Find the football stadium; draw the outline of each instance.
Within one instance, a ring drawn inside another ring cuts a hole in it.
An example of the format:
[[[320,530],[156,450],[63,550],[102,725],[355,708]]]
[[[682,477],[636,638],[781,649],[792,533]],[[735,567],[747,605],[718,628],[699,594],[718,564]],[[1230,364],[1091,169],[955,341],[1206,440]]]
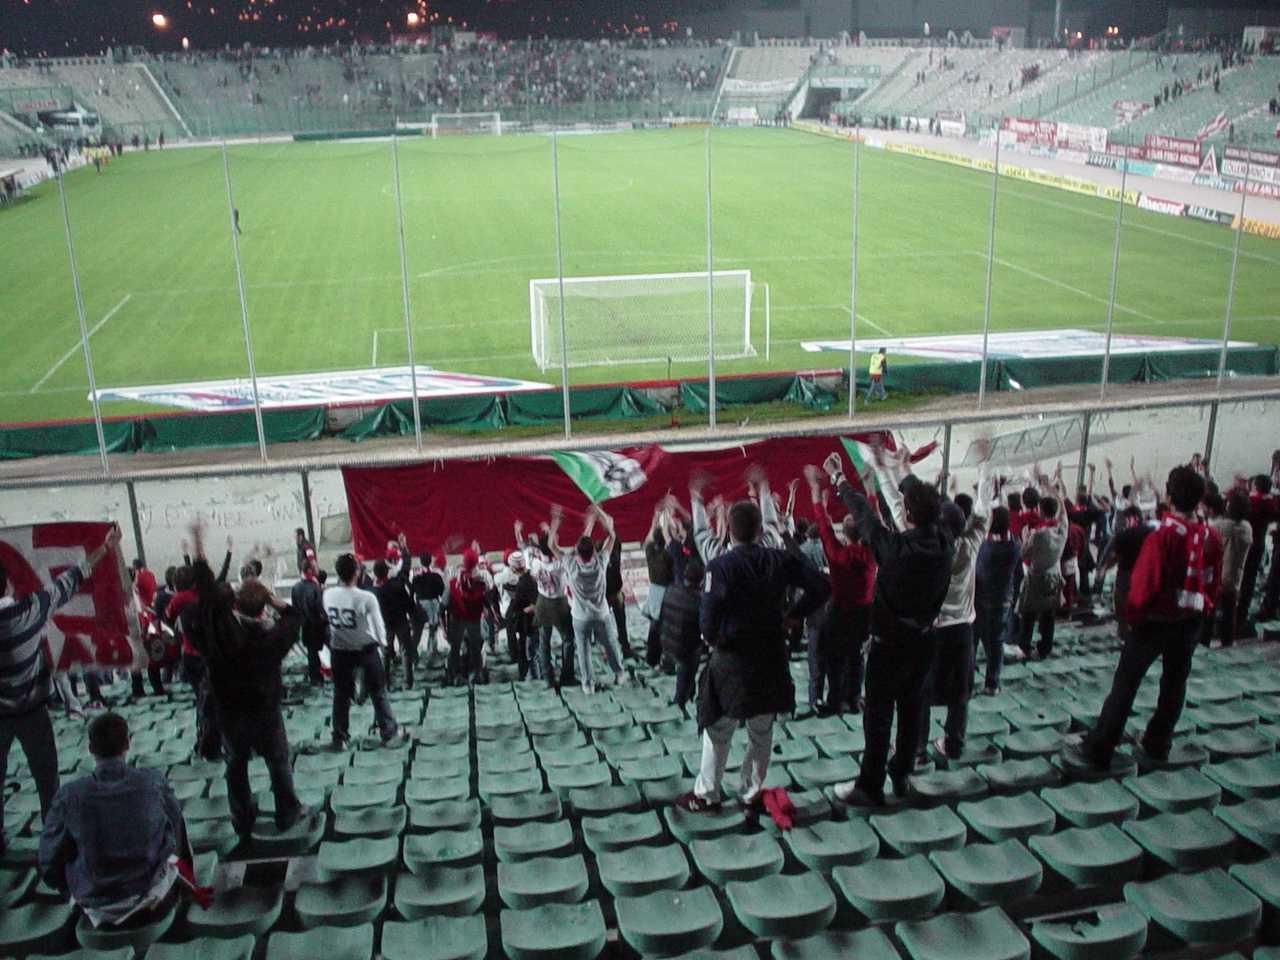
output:
[[[1280,22],[1280,10],[1232,0],[714,0],[230,0],[218,3],[0,1],[0,957],[133,960],[1094,960],[1280,959]]]

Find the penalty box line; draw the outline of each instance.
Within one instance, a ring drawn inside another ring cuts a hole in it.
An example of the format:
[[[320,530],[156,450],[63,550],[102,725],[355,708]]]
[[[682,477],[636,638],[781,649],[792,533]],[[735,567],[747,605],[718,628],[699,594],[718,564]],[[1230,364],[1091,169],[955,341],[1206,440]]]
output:
[[[59,369],[79,351],[83,348],[82,341],[78,340],[75,344],[64,353],[53,365],[31,388],[29,392],[34,394],[57,373]],[[88,331],[89,339],[109,322],[131,299],[132,294],[128,293]]]

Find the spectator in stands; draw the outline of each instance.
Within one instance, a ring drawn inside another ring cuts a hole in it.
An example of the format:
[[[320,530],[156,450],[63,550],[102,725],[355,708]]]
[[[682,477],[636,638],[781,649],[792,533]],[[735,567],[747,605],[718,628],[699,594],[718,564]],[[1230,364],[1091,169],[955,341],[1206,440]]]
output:
[[[661,631],[661,613],[664,593],[673,583],[673,560],[667,549],[667,538],[665,532],[668,508],[675,498],[668,497],[656,504],[650,526],[642,545],[645,556],[649,582],[648,594],[642,612],[649,622],[645,659],[650,667],[658,666],[664,648]]]
[[[309,541],[303,528],[296,528],[295,535],[297,570],[301,576],[308,561],[316,563],[317,559],[315,548]]]
[[[1245,560],[1252,546],[1253,531],[1248,521],[1250,506],[1247,496],[1242,491],[1233,491],[1225,501],[1220,493],[1209,493],[1204,500],[1211,526],[1223,543],[1223,562],[1221,591],[1218,604],[1217,629],[1218,637],[1224,647],[1233,645],[1238,632],[1238,599],[1244,575]],[[1205,631],[1204,642],[1208,646],[1213,633],[1211,629]]]
[[[318,687],[323,685],[320,652],[328,642],[328,621],[323,602],[323,590],[319,581],[316,563],[313,557],[304,560],[300,579],[293,585],[291,593],[291,604],[301,619],[301,639],[307,655],[308,665],[308,678],[311,685]]]
[[[1166,488],[1171,508],[1159,525],[1143,542],[1123,614],[1133,631],[1125,640],[1112,685],[1097,722],[1086,736],[1069,741],[1062,754],[1068,769],[1107,771],[1126,727],[1141,682],[1155,660],[1163,659],[1158,700],[1141,742],[1141,748],[1153,762],[1166,761],[1185,697],[1186,686],[1204,618],[1211,617],[1220,592],[1223,546],[1216,532],[1194,516],[1206,490],[1205,480],[1188,467],[1180,466],[1170,472]]]
[[[492,586],[480,566],[481,555],[477,543],[463,551],[461,566],[455,576],[448,581],[442,605],[447,609],[450,650],[447,669],[447,681],[451,686],[463,682],[460,672],[462,650],[466,650],[466,683],[476,684],[482,681],[483,659],[483,636],[481,626],[485,613],[486,596]]]
[[[564,565],[558,553],[550,549],[547,537],[548,525],[544,525],[539,537],[528,541],[528,548],[533,555],[531,570],[538,588],[538,599],[535,612],[537,647],[529,656],[535,679],[541,679],[554,686],[551,664],[551,636],[554,628],[561,638],[561,658],[560,685],[562,689],[575,683],[573,626],[568,599],[566,595]],[[515,531],[517,546],[524,546],[523,524],[516,520]]]
[[[406,684],[411,684],[413,674],[409,648],[412,643],[412,619],[414,607],[410,589],[411,558],[404,535],[401,534],[396,545],[388,548],[388,559],[377,561],[374,566],[375,592],[387,634],[386,661],[387,676],[390,683],[398,657],[404,658]]]
[[[702,635],[712,652],[698,691],[697,719],[703,734],[701,766],[692,791],[674,801],[693,814],[717,810],[722,806],[721,785],[733,733],[745,721],[748,741],[742,765],[741,802],[758,812],[772,748],[772,727],[776,714],[794,712],[795,692],[790,676],[784,624],[808,616],[826,600],[831,590],[822,576],[799,558],[782,550],[764,547],[760,542],[763,522],[760,508],[750,500],[736,502],[728,512],[731,549],[708,563],[700,615]],[[787,610],[784,601],[788,588],[803,591]]]
[[[831,597],[819,644],[820,662],[829,687],[823,712],[839,713],[846,705],[854,713],[860,712],[864,659],[863,649],[869,634],[871,612],[877,568],[871,548],[862,540],[853,513],[847,514],[842,523],[843,543],[838,542],[822,501],[821,470],[809,464],[803,471],[810,490],[814,519],[811,529],[816,529],[830,578]]]
[[[354,555],[347,553],[336,558],[335,572],[340,582],[324,591],[324,606],[329,618],[331,655],[334,690],[332,727],[334,748],[339,751],[348,751],[350,742],[349,715],[351,702],[354,696],[357,671],[363,673],[365,693],[373,703],[375,718],[384,746],[397,747],[407,741],[407,736],[394,719],[386,695],[386,682],[379,648],[386,644],[385,630],[376,596],[356,585],[361,569]]]
[[[1272,478],[1266,474],[1258,474],[1251,479],[1249,492],[1250,511],[1248,521],[1252,529],[1252,543],[1246,556],[1238,603],[1238,628],[1244,632],[1250,623],[1250,612],[1267,538],[1267,531],[1271,524],[1280,519],[1280,499],[1273,493]]]
[[[217,581],[203,554],[202,532],[197,524],[192,530],[195,553],[193,572],[199,607],[198,628],[192,631],[191,642],[203,656],[224,742],[228,799],[232,825],[242,838],[251,835],[257,814],[248,774],[249,762],[255,753],[265,761],[275,801],[275,823],[282,832],[293,827],[303,812],[293,787],[289,748],[280,706],[283,692],[281,663],[297,639],[303,618],[291,607],[276,598],[262,581],[250,578],[235,592],[224,582]],[[264,616],[269,605],[276,613],[274,621]]]
[[[674,662],[676,669],[676,681],[673,703],[683,711],[694,692],[696,673],[703,646],[700,629],[700,611],[701,593],[705,571],[699,559],[694,558],[685,566],[685,579],[682,583],[669,585],[662,593],[662,603],[659,621],[661,633],[661,650]]]
[[[135,926],[149,923],[166,914],[176,900],[178,871],[171,859],[192,860],[182,810],[163,772],[127,763],[130,737],[127,721],[116,713],[105,713],[93,719],[88,728],[88,747],[96,762],[93,772],[60,788],[46,816],[40,842],[39,863],[41,880],[79,905],[93,927]]]
[[[869,382],[866,394],[866,401],[871,402],[878,399],[887,399],[884,383],[884,376],[887,372],[887,357],[884,347],[879,347],[873,354],[869,362]]]
[[[845,478],[839,456],[834,455],[823,464],[843,503],[854,517],[861,538],[870,546],[878,567],[871,619],[872,641],[868,650],[864,722],[866,745],[859,778],[836,786],[837,799],[854,806],[882,806],[886,773],[891,778],[895,794],[905,797],[908,777],[914,767],[925,682],[936,655],[932,630],[949,590],[954,549],[948,534],[940,525],[940,500],[936,489],[908,473],[896,489],[884,490],[897,530],[881,521],[878,502],[856,491]],[[889,758],[890,733],[896,709],[898,726],[897,748],[891,764]]]
[[[529,672],[528,650],[534,629],[534,615],[537,599],[537,584],[529,572],[524,552],[515,549],[508,557],[506,575],[501,584],[501,590],[506,600],[506,606],[504,619],[508,638],[508,646],[512,657],[519,665],[520,679],[525,680]]]
[[[1020,567],[1020,546],[1011,533],[1010,524],[1011,513],[1009,507],[999,506],[992,510],[990,530],[978,553],[975,575],[975,638],[986,653],[985,693],[989,696],[999,694],[1003,661],[1004,633],[1010,603],[1014,593],[1015,570]]]
[[[445,565],[443,554],[436,556],[424,553],[420,558],[421,568],[411,579],[411,589],[417,612],[414,617],[413,645],[416,651],[419,646],[423,632],[428,634],[427,656],[429,661],[437,653],[438,634],[441,624],[441,607],[446,585],[442,575]]]
[[[1024,517],[1022,554],[1025,572],[1019,603],[1021,625],[1020,648],[1023,656],[1030,656],[1032,638],[1038,625],[1039,637],[1035,652],[1040,659],[1046,658],[1052,651],[1056,616],[1059,606],[1064,580],[1061,570],[1061,561],[1066,545],[1068,530],[1067,516],[1056,497],[1046,495],[1035,498],[1039,508],[1039,519],[1034,525]],[[1024,504],[1028,500],[1024,490]]]
[[[58,576],[49,587],[19,598],[5,568],[0,564],[0,854],[5,850],[3,807],[10,746],[16,738],[21,747],[38,794],[42,816],[47,818],[59,785],[57,747],[47,705],[52,691],[51,668],[44,651],[43,635],[53,613],[70,602],[82,584],[106,556],[121,542],[120,528],[113,526],[100,547]]]
[[[586,526],[574,550],[563,552],[563,562],[569,588],[574,635],[577,645],[577,660],[584,693],[593,694],[596,688],[591,657],[591,644],[597,641],[603,648],[607,663],[614,673],[616,683],[621,686],[626,680],[614,621],[607,604],[607,555],[612,552],[617,539],[611,518],[598,505],[592,504],[586,512]],[[548,541],[552,551],[559,551],[558,532],[564,515],[560,506],[553,506]],[[598,550],[590,535],[598,521],[607,532],[603,546]]]
[[[626,601],[622,573],[622,541],[615,536],[612,549],[607,555],[608,561],[606,571],[606,591],[607,601],[615,623],[615,631],[623,659],[632,659],[633,655],[627,630],[626,617]]]
[[[135,558],[130,565],[130,573],[133,583],[133,587],[140,610],[151,610],[154,606],[158,590],[157,581],[153,572],[146,568],[145,563],[139,558]],[[158,663],[152,662],[147,665],[147,674],[154,696],[165,696],[165,691],[161,667]],[[132,698],[137,701],[145,696],[141,670],[131,671],[131,684]]]

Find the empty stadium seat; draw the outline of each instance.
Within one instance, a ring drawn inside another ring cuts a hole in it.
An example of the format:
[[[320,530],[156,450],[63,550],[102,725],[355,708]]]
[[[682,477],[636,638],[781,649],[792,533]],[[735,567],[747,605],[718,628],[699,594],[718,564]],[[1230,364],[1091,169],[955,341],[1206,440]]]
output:
[[[395,886],[395,906],[400,915],[409,920],[419,920],[434,916],[462,916],[474,913],[480,909],[486,897],[486,889],[483,868],[476,865],[465,867],[436,867],[417,873],[402,873],[397,876]]]
[[[279,918],[283,905],[284,890],[282,886],[243,886],[220,892],[215,898],[211,906],[205,909],[194,907],[187,911],[186,926],[194,936],[227,939],[239,938],[247,934],[256,938],[265,934]]]
[[[778,842],[768,835],[762,834],[729,834],[724,836],[693,841],[689,848],[692,858],[700,873],[710,882],[721,887],[732,881],[750,881],[781,872],[784,864],[783,854]]]
[[[601,851],[597,853],[597,866],[602,885],[615,897],[638,897],[662,890],[683,888],[690,876],[690,865],[685,849],[680,845],[675,843],[664,846],[631,846],[618,851]]]
[[[1126,822],[1122,827],[1145,851],[1175,870],[1183,872],[1201,870],[1224,863],[1229,859],[1236,835],[1208,811],[1197,809],[1184,814],[1164,814],[1144,820]]]
[[[1274,753],[1251,759],[1231,759],[1201,767],[1201,772],[1236,798],[1243,799],[1280,797],[1280,756]]]
[[[251,960],[257,941],[254,936],[247,934],[232,939],[200,938],[182,943],[156,943],[149,948],[145,956],[146,960]]]
[[[945,883],[924,855],[914,855],[899,860],[877,859],[855,866],[839,866],[832,871],[833,882],[844,898],[856,911],[872,922],[913,919],[931,914],[941,903],[945,894]]]
[[[1280,799],[1254,799],[1231,806],[1219,806],[1214,811],[1214,815],[1238,835],[1270,853],[1280,852]]]
[[[687,890],[671,891],[665,890],[639,897],[620,897],[615,902],[620,936],[643,956],[667,956],[709,946],[719,937],[724,925],[723,913],[714,892],[707,886]]]
[[[1075,783],[1059,788],[1045,788],[1040,791],[1040,796],[1063,820],[1077,827],[1092,827],[1110,823],[1119,824],[1137,817],[1139,806],[1137,798],[1118,783],[1111,780]]]
[[[1189,943],[1233,943],[1250,935],[1261,923],[1262,905],[1259,899],[1220,869],[1211,869],[1200,873],[1188,874],[1171,874],[1147,883],[1127,883],[1124,888],[1125,899],[1141,910],[1144,915],[1179,939]]]
[[[1131,960],[1139,955],[1147,941],[1148,919],[1133,906],[1126,904],[1115,904],[1069,916],[1034,922],[1031,931],[1033,940],[1056,960]]]
[[[1142,867],[1142,849],[1114,824],[1107,823],[1100,826],[1088,828],[1071,828],[1049,836],[1033,836],[1027,840],[1028,846],[1050,867],[1067,881],[1078,886],[1113,885],[1139,878]]]
[[[901,960],[900,955],[887,936],[878,928],[873,927],[858,931],[843,931],[829,930],[801,940],[775,940],[771,946],[773,960],[830,960],[834,958],[855,958],[859,960]]]
[[[819,874],[808,872],[794,875],[777,874],[752,881],[728,883],[725,892],[739,921],[755,936],[768,939],[781,938],[802,939],[820,932],[830,924],[836,913],[836,901],[831,889]]]
[[[894,931],[912,960],[1029,960],[1031,953],[1030,944],[1004,912],[998,906],[973,913],[946,913],[927,920],[897,923]]]
[[[564,810],[558,794],[552,792],[526,793],[507,796],[495,796],[490,801],[490,814],[495,825],[506,826],[517,826],[528,821],[552,821],[561,819]]]
[[[641,790],[634,782],[620,785],[609,784],[583,789],[576,789],[569,792],[568,803],[572,812],[579,817],[601,816],[623,812],[640,810],[643,806]]]
[[[354,927],[371,923],[385,907],[388,899],[387,878],[383,875],[364,875],[348,874],[334,880],[305,883],[298,889],[295,899],[295,909],[305,929],[329,926],[336,927]]]
[[[404,831],[408,822],[408,811],[403,805],[393,807],[376,807],[336,814],[333,821],[334,833],[340,837],[386,838],[398,838]]]
[[[446,830],[442,829],[423,835],[408,835],[403,839],[403,864],[412,872],[420,875],[427,870],[439,867],[459,867],[478,862],[483,852],[484,844],[483,836],[479,830]]]
[[[979,835],[991,842],[998,842],[1009,839],[1025,839],[1031,835],[1052,833],[1056,822],[1055,812],[1034,794],[1029,792],[1007,797],[999,796],[976,802],[964,802],[957,805],[956,810],[965,823]]]
[[[477,800],[463,800],[409,806],[409,820],[411,829],[418,831],[448,830],[453,831],[472,831],[480,827],[482,816],[480,805]]]
[[[594,960],[605,949],[606,929],[599,903],[593,899],[579,904],[553,904],[528,910],[502,910],[500,917],[501,937],[503,948],[510,960]]]
[[[1061,778],[1058,772],[1044,756],[1039,756],[1022,759],[1011,759],[999,763],[978,765],[977,773],[987,782],[992,792],[999,794],[1017,793],[1059,783]]]
[[[906,857],[919,853],[926,854],[935,850],[945,850],[956,849],[964,845],[967,833],[964,823],[946,806],[925,810],[904,810],[895,814],[870,816],[869,820],[881,840],[900,856]]]
[[[366,923],[358,926],[346,927],[319,927],[299,933],[280,932],[272,933],[268,940],[266,960],[315,960],[318,956],[328,960],[372,960],[373,954],[374,931],[372,924]]]
[[[989,791],[989,785],[975,770],[967,768],[952,770],[940,770],[932,773],[912,775],[909,779],[910,796],[923,803],[951,803],[963,800],[971,800],[985,796]]]
[[[941,850],[929,854],[932,864],[955,891],[976,905],[1007,904],[1025,898],[1039,889],[1043,876],[1041,865],[1018,840],[1008,840],[994,844],[970,843],[958,850]]]
[[[1136,796],[1149,810],[1160,813],[1185,813],[1195,809],[1212,809],[1221,799],[1221,788],[1197,771],[1188,769],[1174,770],[1158,770],[1135,777],[1126,778],[1121,784]]]
[[[380,954],[383,960],[484,960],[488,952],[488,938],[484,916],[438,916],[407,922],[387,921],[382,928]]]
[[[745,818],[740,808],[727,802],[721,811],[713,813],[690,813],[678,807],[669,807],[663,811],[663,816],[671,833],[683,843],[687,844],[696,839],[709,838],[739,831],[745,825]]]
[[[866,821],[856,818],[846,821],[819,821],[808,826],[796,827],[784,834],[785,842],[794,859],[805,867],[829,875],[837,866],[855,866],[873,859],[879,854],[880,840]]]

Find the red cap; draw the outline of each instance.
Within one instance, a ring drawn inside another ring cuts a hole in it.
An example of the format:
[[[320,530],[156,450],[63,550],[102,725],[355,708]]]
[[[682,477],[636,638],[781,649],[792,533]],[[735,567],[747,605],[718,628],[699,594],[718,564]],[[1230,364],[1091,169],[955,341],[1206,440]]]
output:
[[[473,548],[466,548],[462,555],[462,563],[464,571],[471,572],[477,567],[480,558],[478,553]]]

